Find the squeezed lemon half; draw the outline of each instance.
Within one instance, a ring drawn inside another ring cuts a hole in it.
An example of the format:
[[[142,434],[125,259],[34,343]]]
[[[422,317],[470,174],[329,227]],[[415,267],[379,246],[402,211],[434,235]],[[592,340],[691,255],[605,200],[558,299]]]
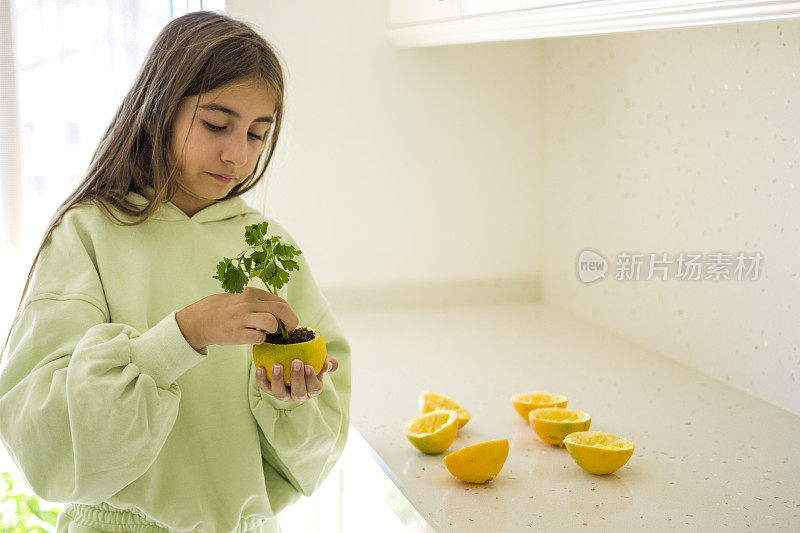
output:
[[[577,410],[554,407],[535,409],[529,413],[529,422],[532,428],[539,437],[543,441],[556,446],[563,446],[563,441],[565,437],[571,433],[585,431],[589,429],[591,422],[591,417],[588,413]]]
[[[442,453],[450,447],[456,438],[458,427],[457,412],[450,410],[437,410],[412,419],[404,427],[404,433],[408,440],[420,451],[427,454],[435,454]]]
[[[508,456],[509,444],[507,439],[489,441],[462,448],[445,456],[442,461],[450,473],[460,480],[471,483],[485,483],[496,477],[500,472]]]
[[[525,421],[529,421],[529,413],[536,409],[550,407],[566,407],[569,399],[567,396],[543,391],[529,392],[516,394],[511,397],[511,402],[514,408],[517,412]]]
[[[596,431],[583,431],[568,434],[563,441],[573,460],[582,468],[590,473],[599,475],[613,473],[628,462],[634,450],[634,443],[624,438],[613,434]]]
[[[435,409],[454,410],[457,414],[459,429],[465,425],[471,418],[469,411],[461,406],[453,400],[445,396],[431,392],[425,391],[420,394],[419,399],[419,404],[420,414],[424,414],[437,410]]]

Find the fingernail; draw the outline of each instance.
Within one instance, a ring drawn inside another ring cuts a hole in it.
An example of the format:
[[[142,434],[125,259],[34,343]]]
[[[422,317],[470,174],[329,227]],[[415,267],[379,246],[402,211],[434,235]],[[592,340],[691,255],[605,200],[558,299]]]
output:
[[[281,368],[279,364],[278,366],[277,364],[273,366],[273,374],[275,375],[279,375],[280,373]]]
[[[306,375],[311,376],[313,373],[313,367],[307,365],[305,368],[305,371]]]
[[[333,365],[331,364],[333,363],[329,362],[328,361],[326,371],[330,371],[331,370]]]
[[[295,360],[293,363],[293,369],[297,371],[301,370],[302,364],[299,360]]]
[[[265,373],[263,368],[258,366],[257,373],[260,377],[263,377]]]

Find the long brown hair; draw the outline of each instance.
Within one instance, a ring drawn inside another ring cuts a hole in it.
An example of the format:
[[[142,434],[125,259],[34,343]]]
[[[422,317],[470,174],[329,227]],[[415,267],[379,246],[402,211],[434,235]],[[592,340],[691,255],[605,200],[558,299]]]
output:
[[[182,98],[201,94],[232,82],[249,79],[262,80],[268,84],[275,98],[275,116],[270,135],[266,138],[252,174],[234,187],[224,199],[242,195],[256,186],[263,176],[272,157],[278,139],[284,112],[284,75],[278,55],[266,40],[247,24],[216,12],[199,11],[189,13],[169,22],[156,37],[130,90],[123,100],[94,153],[84,179],[56,210],[46,230],[29,272],[16,313],[0,355],[1,361],[13,329],[17,321],[39,257],[54,228],[70,208],[79,203],[91,202],[105,210],[117,224],[132,226],[145,222],[158,208],[159,204],[172,198],[178,187],[173,177],[175,169],[168,156],[169,137],[177,109]],[[131,190],[147,198],[148,203],[139,209],[127,203],[125,197]],[[132,222],[121,220],[109,209],[109,205],[134,218]],[[150,196],[147,186],[154,188]]]

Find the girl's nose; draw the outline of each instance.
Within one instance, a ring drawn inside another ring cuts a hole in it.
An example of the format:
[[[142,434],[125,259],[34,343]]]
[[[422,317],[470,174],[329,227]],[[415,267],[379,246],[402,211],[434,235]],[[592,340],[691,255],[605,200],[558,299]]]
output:
[[[240,167],[244,165],[247,161],[247,133],[242,137],[235,135],[229,135],[223,148],[222,157],[223,160],[233,166]]]

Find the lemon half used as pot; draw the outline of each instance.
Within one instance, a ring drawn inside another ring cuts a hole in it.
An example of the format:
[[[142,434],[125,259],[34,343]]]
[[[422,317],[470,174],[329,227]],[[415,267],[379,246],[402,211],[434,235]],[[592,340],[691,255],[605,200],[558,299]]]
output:
[[[427,454],[436,454],[441,453],[448,449],[455,440],[458,430],[457,412],[450,410],[437,410],[412,419],[404,427],[404,433],[408,440],[419,450]]]
[[[551,407],[566,407],[569,399],[567,396],[541,391],[514,394],[511,398],[511,402],[514,408],[517,412],[525,421],[529,421],[529,413],[535,409]]]
[[[427,391],[420,394],[419,399],[419,404],[420,414],[425,414],[433,411],[437,409],[454,410],[457,414],[459,428],[463,427],[471,418],[471,415],[469,411],[461,406],[453,400],[445,396]]]
[[[270,381],[273,364],[281,364],[284,370],[283,374],[285,386],[291,386],[291,366],[294,359],[299,359],[303,364],[312,366],[316,374],[321,371],[326,360],[326,344],[320,332],[313,328],[305,327],[299,327],[289,333],[302,329],[306,329],[314,332],[314,338],[308,341],[290,344],[276,344],[265,342],[253,346],[252,352],[255,365],[264,367],[267,380]]]
[[[626,464],[634,450],[634,444],[625,438],[608,433],[596,431],[584,431],[571,434],[564,438],[564,443],[574,461],[583,469],[593,474],[611,474]]]
[[[529,414],[529,422],[532,428],[543,441],[556,446],[563,446],[563,441],[566,436],[575,432],[585,431],[589,429],[591,422],[591,417],[588,413],[578,410],[569,409],[554,407],[556,408],[542,408],[533,410]]]
[[[496,477],[500,472],[507,458],[509,449],[508,439],[502,439],[485,442],[462,448],[445,456],[442,461],[450,473],[462,481],[473,483],[485,483]]]

